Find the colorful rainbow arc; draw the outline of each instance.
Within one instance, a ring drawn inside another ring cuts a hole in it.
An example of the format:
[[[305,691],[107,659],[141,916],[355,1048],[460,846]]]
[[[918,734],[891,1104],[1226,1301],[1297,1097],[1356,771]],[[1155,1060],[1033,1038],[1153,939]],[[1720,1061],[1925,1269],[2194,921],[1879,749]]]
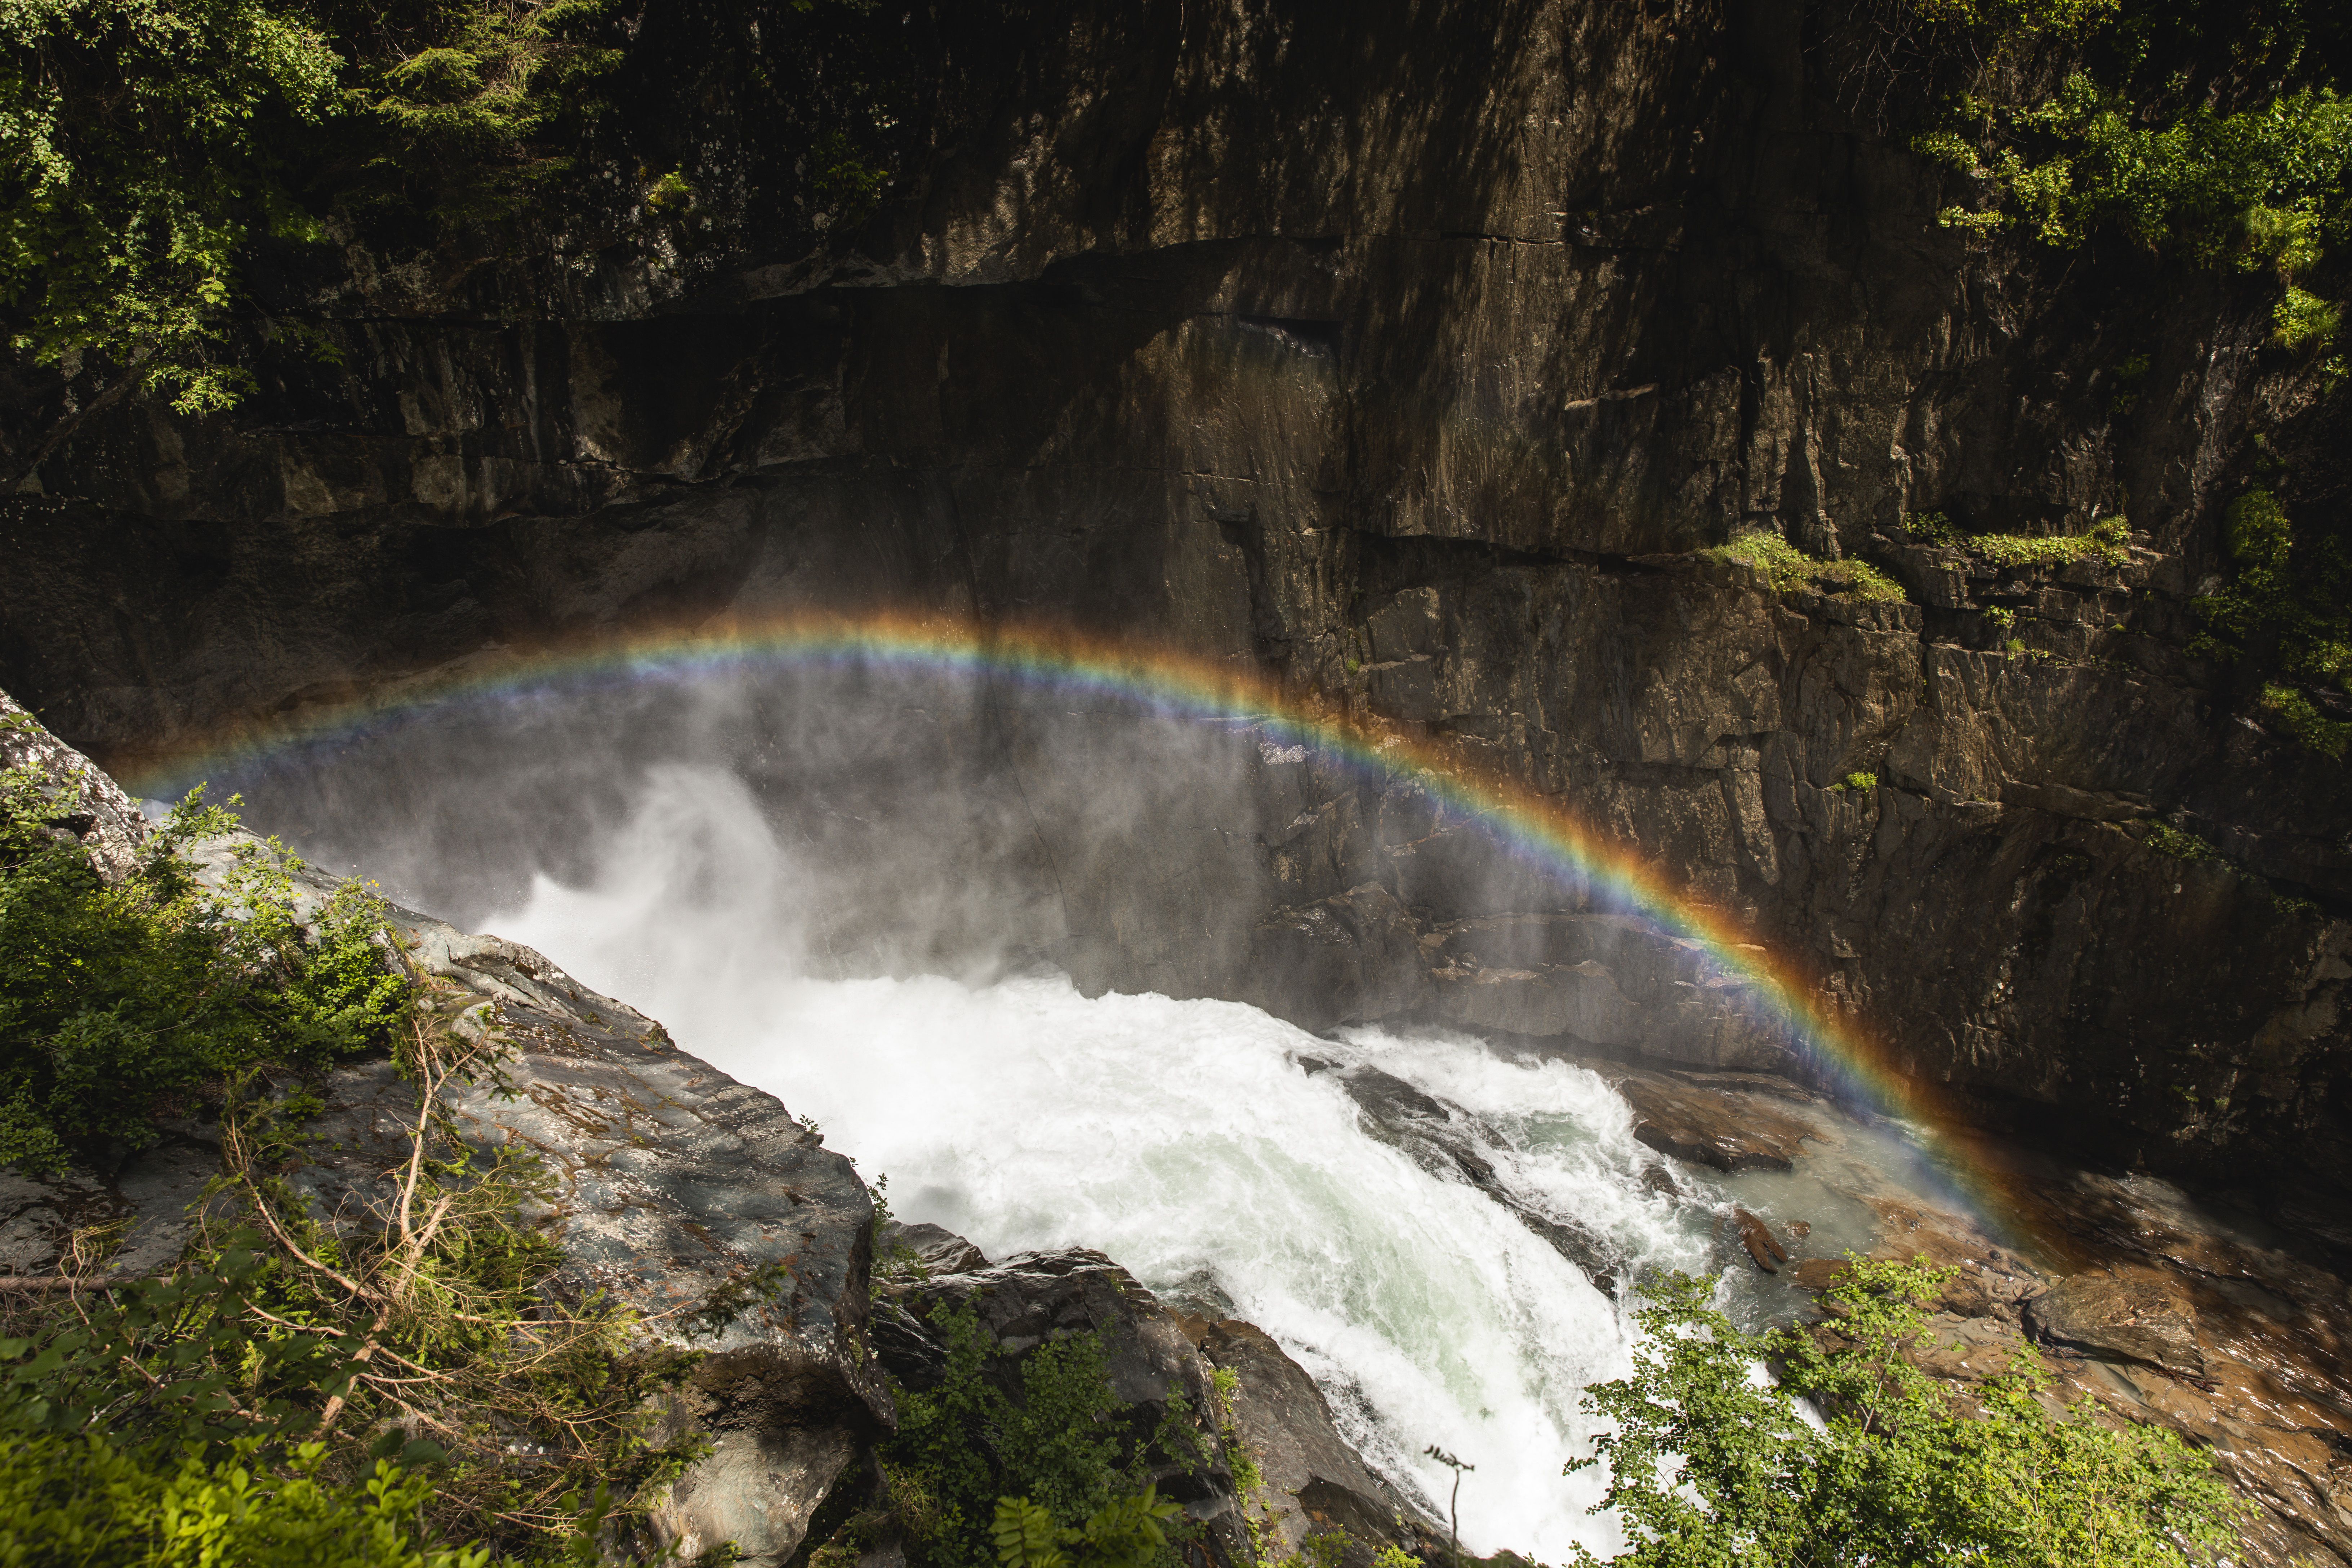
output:
[[[320,709],[285,722],[243,730],[208,747],[140,769],[133,779],[152,793],[175,793],[200,779],[313,744],[357,738],[373,727],[475,701],[584,682],[696,678],[772,666],[879,665],[1108,698],[1199,719],[1252,723],[1268,736],[1385,776],[1409,773],[1452,810],[1480,820],[1505,851],[1701,945],[1719,973],[1747,986],[1816,1072],[1848,1100],[1932,1136],[1958,1126],[1933,1087],[1899,1070],[1881,1042],[1822,1005],[1814,987],[1727,915],[1685,893],[1634,849],[1588,827],[1563,804],[1515,782],[1469,768],[1435,744],[1345,718],[1288,694],[1244,664],[1087,637],[1066,629],[877,613],[854,618],[809,616],[639,634],[592,645],[510,655],[480,668]],[[1946,1194],[1997,1229],[2014,1234],[2017,1223],[1992,1174],[1946,1151],[1934,1167]]]

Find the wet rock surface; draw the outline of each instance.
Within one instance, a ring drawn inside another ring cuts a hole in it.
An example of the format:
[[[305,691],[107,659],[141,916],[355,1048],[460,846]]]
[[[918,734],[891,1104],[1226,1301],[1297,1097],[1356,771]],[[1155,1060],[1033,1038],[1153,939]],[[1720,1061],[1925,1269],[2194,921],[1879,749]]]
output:
[[[2207,1370],[2196,1331],[2196,1314],[2187,1289],[2162,1271],[2143,1268],[2067,1276],[2028,1305],[2025,1321],[2035,1336],[2046,1342],[2078,1348],[2105,1360],[2143,1363],[2190,1381],[2203,1380]]]
[[[1811,1134],[1811,1125],[1764,1094],[1715,1087],[1690,1079],[1642,1071],[1603,1071],[1635,1110],[1634,1136],[1648,1146],[1676,1158],[1727,1172],[1791,1169],[1805,1139]]]
[[[1476,1145],[1469,1112],[1428,1095],[1384,1070],[1363,1065],[1347,1066],[1311,1057],[1299,1058],[1304,1071],[1332,1072],[1357,1105],[1371,1134],[1398,1148],[1433,1174],[1474,1185],[1544,1239],[1604,1292],[1614,1292],[1622,1261],[1613,1247],[1573,1215],[1543,1212],[1498,1180],[1493,1164]]]
[[[1345,1563],[1360,1568],[1385,1543],[1420,1552],[1436,1544],[1431,1523],[1370,1469],[1339,1433],[1321,1391],[1274,1340],[1249,1323],[1172,1311],[1103,1253],[1069,1249],[1021,1255],[965,1272],[886,1279],[875,1320],[876,1355],[892,1376],[909,1388],[935,1387],[948,1354],[939,1312],[970,1310],[990,1352],[985,1374],[1013,1393],[1024,1360],[1039,1347],[1077,1334],[1099,1334],[1122,1420],[1132,1437],[1158,1429],[1174,1396],[1181,1396],[1188,1420],[1212,1445],[1237,1437],[1260,1469],[1260,1486],[1244,1498],[1222,1458],[1188,1471],[1168,1468],[1153,1477],[1160,1493],[1186,1503],[1188,1517],[1207,1526],[1207,1544],[1219,1563],[1248,1563],[1253,1526],[1285,1556],[1311,1534],[1344,1528],[1351,1534]],[[1218,1370],[1233,1373],[1233,1397],[1225,1404],[1213,1377]],[[940,1249],[971,1245],[950,1236]]]
[[[1339,1436],[1324,1395],[1306,1373],[1274,1341],[1253,1325],[1232,1320],[1212,1322],[1188,1320],[1187,1331],[1211,1365],[1234,1374],[1236,1385],[1228,1408],[1235,1428],[1260,1470],[1261,1487],[1243,1503],[1267,1528],[1277,1561],[1298,1550],[1321,1521],[1339,1502],[1335,1491],[1357,1500],[1356,1511],[1381,1521],[1381,1531],[1352,1537],[1359,1545],[1405,1544],[1416,1533],[1398,1522],[1412,1512]]]

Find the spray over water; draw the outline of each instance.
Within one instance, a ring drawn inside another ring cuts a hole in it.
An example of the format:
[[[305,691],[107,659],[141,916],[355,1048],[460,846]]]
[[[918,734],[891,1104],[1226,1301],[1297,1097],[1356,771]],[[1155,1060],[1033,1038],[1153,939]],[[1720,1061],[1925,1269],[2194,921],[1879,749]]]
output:
[[[1614,1522],[1588,1513],[1601,1479],[1560,1468],[1590,1450],[1581,1388],[1627,1370],[1632,1338],[1621,1286],[1602,1289],[1510,1205],[1595,1239],[1622,1281],[1652,1266],[1703,1269],[1721,1261],[1717,1194],[1687,1175],[1663,1181],[1623,1103],[1595,1073],[1560,1059],[1507,1059],[1475,1039],[1433,1029],[1360,1027],[1320,1037],[1244,1005],[1074,984],[1090,934],[1113,931],[1132,971],[1181,993],[1235,908],[1264,907],[1265,837],[1327,807],[1332,786],[1308,754],[1269,753],[1249,731],[1108,706],[1006,708],[985,688],[852,672],[579,695],[540,694],[301,753],[220,783],[247,791],[254,817],[325,865],[368,871],[403,901],[534,945],[584,981],[660,1017],[680,1045],[815,1120],[871,1178],[887,1172],[900,1217],[947,1225],[992,1254],[1078,1245],[1102,1249],[1175,1304],[1249,1320],[1275,1337],[1323,1387],[1344,1434],[1391,1479],[1438,1512],[1453,1476],[1423,1453],[1434,1444],[1478,1467],[1462,1496],[1465,1545],[1563,1560],[1576,1542],[1608,1550]],[[1448,1132],[1496,1174],[1486,1191],[1382,1129],[1341,1079],[1382,1072],[1444,1103]]]

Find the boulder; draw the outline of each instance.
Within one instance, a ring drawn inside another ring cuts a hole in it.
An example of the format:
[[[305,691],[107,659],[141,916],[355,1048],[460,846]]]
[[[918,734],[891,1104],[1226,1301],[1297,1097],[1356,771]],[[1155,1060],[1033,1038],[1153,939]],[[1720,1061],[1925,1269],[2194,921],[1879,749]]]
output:
[[[2197,1312],[2188,1292],[2173,1276],[2150,1268],[2126,1267],[2108,1272],[2077,1274],[2060,1279],[2051,1290],[2026,1304],[2028,1326],[2042,1340],[2080,1347],[2104,1358],[2142,1363],[2184,1377],[2203,1378],[2207,1363],[2197,1335]]]
[[[1221,1457],[1190,1467],[1161,1465],[1150,1477],[1163,1497],[1183,1503],[1188,1518],[1204,1525],[1213,1556],[1225,1564],[1245,1564],[1253,1561],[1213,1415],[1216,1405],[1211,1369],[1171,1311],[1122,1268],[1099,1252],[1075,1248],[1015,1254],[994,1266],[967,1272],[884,1281],[874,1341],[877,1357],[892,1377],[911,1389],[937,1386],[948,1354],[936,1314],[969,1309],[990,1352],[985,1374],[1011,1393],[1023,1360],[1044,1344],[1091,1332],[1101,1336],[1107,1373],[1128,1436],[1141,1440],[1159,1429],[1177,1399],[1208,1452]]]
[[[880,1231],[876,1245],[877,1261],[910,1255],[915,1264],[930,1274],[954,1274],[987,1268],[991,1265],[983,1253],[971,1242],[938,1225],[922,1222],[904,1224],[894,1221]]]
[[[1634,1135],[1643,1143],[1670,1156],[1729,1173],[1748,1170],[1789,1171],[1811,1128],[1798,1116],[1751,1093],[1720,1089],[1659,1073],[1628,1070],[1615,1079],[1615,1086],[1633,1107],[1635,1118]]]
[[[712,1444],[652,1514],[656,1539],[690,1555],[732,1541],[741,1562],[774,1568],[798,1550],[810,1517],[866,1440],[896,1420],[886,1388],[865,1352],[872,1204],[853,1165],[794,1120],[776,1097],[739,1083],[676,1047],[657,1023],[581,984],[531,949],[394,909],[415,963],[440,983],[432,1004],[462,1039],[495,1032],[504,1045],[503,1083],[488,1078],[446,1086],[439,1099],[459,1136],[486,1152],[501,1145],[530,1151],[555,1180],[547,1223],[567,1256],[558,1282],[578,1291],[599,1290],[645,1314],[657,1337],[707,1352],[664,1416],[671,1432],[691,1427]],[[318,1133],[288,1178],[320,1215],[350,1221],[382,1211],[417,1106],[414,1091],[384,1061],[347,1067],[331,1077]],[[723,1328],[689,1336],[684,1321],[721,1289],[763,1282]]]
[[[497,1070],[441,1087],[437,1111],[457,1136],[485,1154],[499,1146],[529,1151],[551,1180],[540,1222],[567,1255],[555,1283],[565,1293],[598,1291],[645,1314],[647,1332],[707,1353],[659,1417],[671,1435],[691,1427],[711,1443],[653,1514],[656,1536],[691,1555],[733,1541],[741,1562],[777,1568],[799,1548],[810,1514],[864,1442],[896,1419],[885,1385],[866,1352],[871,1202],[851,1163],[799,1124],[775,1097],[740,1083],[678,1048],[656,1022],[574,980],[534,950],[394,906],[388,911],[409,963],[425,981],[424,1009],[462,1040],[493,1047]],[[168,1267],[190,1236],[189,1206],[219,1167],[221,1149],[206,1124],[169,1125],[164,1141],[104,1171],[75,1171],[53,1181],[0,1175],[0,1268],[51,1272],[68,1260],[77,1231],[130,1224],[107,1267],[130,1273]],[[421,1110],[416,1086],[382,1058],[348,1064],[327,1076],[321,1110],[282,1175],[316,1219],[337,1227],[384,1227]],[[128,869],[146,830],[134,802],[93,765],[9,704],[0,710],[0,749],[58,784],[63,824],[110,875]],[[214,883],[260,841],[242,833],[193,847],[200,878]],[[292,873],[299,912],[311,918],[337,890],[337,880],[307,869]],[[688,1333],[688,1317],[731,1286],[742,1309],[714,1332]]]
[[[1308,1535],[1341,1522],[1340,1515],[1369,1524],[1351,1533],[1351,1548],[1368,1557],[1381,1545],[1397,1544],[1421,1556],[1435,1539],[1435,1527],[1370,1470],[1339,1434],[1324,1396],[1306,1372],[1265,1331],[1236,1319],[1210,1324],[1197,1321],[1199,1350],[1218,1370],[1234,1374],[1234,1387],[1225,1412],[1258,1468],[1261,1485],[1244,1503],[1262,1533],[1261,1558],[1279,1562],[1298,1552]]]

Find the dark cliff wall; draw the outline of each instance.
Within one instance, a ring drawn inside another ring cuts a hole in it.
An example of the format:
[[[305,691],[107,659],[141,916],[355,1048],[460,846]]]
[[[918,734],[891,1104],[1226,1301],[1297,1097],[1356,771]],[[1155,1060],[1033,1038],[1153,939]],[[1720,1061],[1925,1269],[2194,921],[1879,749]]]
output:
[[[2253,431],[2318,451],[2336,439],[2306,369],[2263,345],[2265,298],[2250,280],[2165,269],[2135,252],[1975,244],[1934,224],[1944,176],[1851,117],[1822,79],[1836,20],[1769,0],[1444,0],[1309,8],[1156,4],[962,10],[924,32],[930,108],[903,193],[852,239],[695,248],[656,239],[582,258],[548,245],[441,279],[351,255],[351,275],[307,295],[345,345],[341,369],[284,365],[236,416],[194,422],[127,404],[78,427],[5,514],[0,680],[66,736],[120,766],[219,725],[342,695],[475,652],[661,618],[880,603],[1076,620],[1264,664],[1555,791],[1791,948],[1915,1064],[2011,1118],[2044,1106],[2158,1164],[2243,1174],[2252,1156],[2338,1182],[2352,1172],[2342,985],[2352,973],[2352,839],[2342,771],[2262,731],[2228,671],[2187,658],[2192,585],[2219,568],[2218,514],[2247,471]],[[2131,563],[1990,574],[1906,540],[1903,514],[1936,510],[1989,530],[2131,519]],[[1916,602],[1878,607],[1784,594],[1692,552],[1757,522],[1894,571]],[[55,386],[20,376],[7,387],[19,443],[57,412]],[[2183,862],[2141,842],[2155,817],[2193,828],[2226,858]],[[1389,875],[1420,924],[1486,913]],[[757,163],[757,116],[737,114],[704,165]],[[1984,607],[2014,608],[2031,651],[2006,651]]]

